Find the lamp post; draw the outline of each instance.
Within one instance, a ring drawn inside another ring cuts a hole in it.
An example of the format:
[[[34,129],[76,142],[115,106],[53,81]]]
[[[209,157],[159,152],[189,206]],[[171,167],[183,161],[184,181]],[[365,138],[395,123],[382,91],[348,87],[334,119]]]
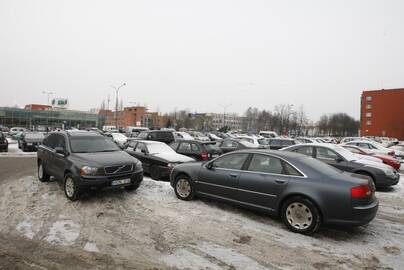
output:
[[[111,86],[116,92],[116,97],[115,114],[115,119],[116,129],[118,129],[118,120],[117,116],[118,110],[118,99],[119,89],[127,84],[125,83],[124,83],[118,87],[111,85]]]
[[[220,107],[222,107],[224,112],[223,113],[223,127],[225,127],[225,123],[226,123],[225,121],[226,109],[231,106],[233,105],[231,104],[225,105],[219,104]]]
[[[54,94],[53,92],[47,91],[42,91],[42,95],[43,94],[47,95],[47,104],[49,107],[50,103],[50,96]],[[47,114],[47,132],[49,128],[49,109],[48,107]]]

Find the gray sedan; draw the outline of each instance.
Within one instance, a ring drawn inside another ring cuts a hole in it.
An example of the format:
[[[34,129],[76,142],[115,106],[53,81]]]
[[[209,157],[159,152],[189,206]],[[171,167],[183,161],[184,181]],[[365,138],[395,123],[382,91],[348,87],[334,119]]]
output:
[[[189,163],[176,166],[170,175],[170,182],[178,198],[182,200],[190,200],[196,196],[204,197],[229,203],[279,216],[291,231],[306,234],[314,233],[319,227],[321,223],[357,226],[367,224],[375,217],[378,207],[378,201],[375,197],[375,187],[369,177],[344,172],[315,159],[297,153],[262,150],[243,150],[226,154],[206,163]]]

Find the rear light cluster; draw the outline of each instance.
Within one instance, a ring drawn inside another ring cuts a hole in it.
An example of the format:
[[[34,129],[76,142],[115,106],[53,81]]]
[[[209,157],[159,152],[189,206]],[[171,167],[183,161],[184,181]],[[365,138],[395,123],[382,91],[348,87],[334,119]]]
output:
[[[205,161],[209,160],[209,156],[207,152],[202,152],[201,154],[201,158],[204,162]]]
[[[389,153],[388,151],[388,155],[393,156],[395,155],[395,152],[394,151],[390,151]]]
[[[370,197],[372,193],[372,191],[369,186],[370,185],[362,185],[360,186],[359,186],[351,188],[351,198],[359,199],[363,198]]]

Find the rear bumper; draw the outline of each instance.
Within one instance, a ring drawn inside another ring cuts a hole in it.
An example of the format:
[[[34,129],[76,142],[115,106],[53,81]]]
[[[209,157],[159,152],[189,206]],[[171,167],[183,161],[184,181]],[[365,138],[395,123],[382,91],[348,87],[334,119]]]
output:
[[[81,188],[89,189],[93,188],[96,189],[100,189],[110,187],[117,187],[126,186],[142,182],[143,178],[143,171],[142,169],[137,171],[130,174],[126,174],[117,176],[100,176],[88,178],[80,177],[77,178],[77,185]],[[130,183],[124,185],[112,186],[112,182],[116,180],[128,179],[132,179]]]
[[[342,219],[334,219],[326,220],[325,223],[330,225],[353,226],[361,226],[367,224],[372,221],[375,217],[377,213],[379,205],[379,203],[378,199],[375,199],[375,201],[369,205],[353,207],[353,208],[350,215],[348,215]]]

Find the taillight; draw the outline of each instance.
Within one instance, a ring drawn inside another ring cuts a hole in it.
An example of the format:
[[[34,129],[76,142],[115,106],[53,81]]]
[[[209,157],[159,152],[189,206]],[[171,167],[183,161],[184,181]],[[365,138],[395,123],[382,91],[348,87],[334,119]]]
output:
[[[370,185],[363,185],[359,186],[351,188],[351,197],[356,199],[365,198],[371,196],[372,192],[369,186]]]
[[[201,159],[205,161],[209,159],[208,153],[206,152],[202,152],[201,155]]]
[[[389,152],[388,151],[388,155],[393,156],[395,155],[395,152],[393,151]]]

